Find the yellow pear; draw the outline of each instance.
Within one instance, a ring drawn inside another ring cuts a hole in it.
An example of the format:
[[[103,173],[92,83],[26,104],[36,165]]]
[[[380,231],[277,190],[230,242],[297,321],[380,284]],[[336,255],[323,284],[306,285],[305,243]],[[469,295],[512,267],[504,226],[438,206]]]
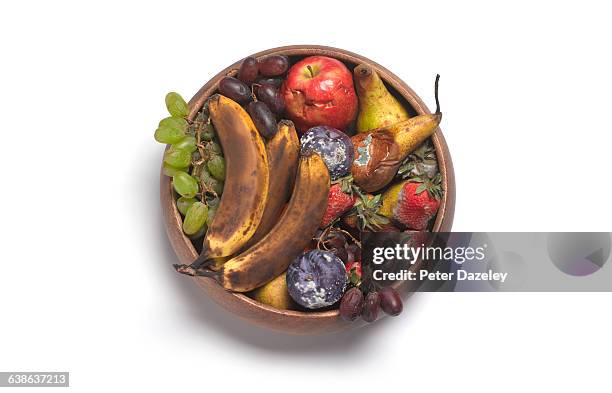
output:
[[[354,70],[354,81],[359,102],[359,109],[356,126],[357,132],[363,132],[374,129],[389,126],[407,119],[410,117],[408,113],[401,103],[388,91],[379,75],[369,66],[365,64],[360,64]]]
[[[274,279],[261,287],[256,289],[250,293],[252,298],[262,303],[269,305],[278,309],[295,309],[296,305],[292,298],[291,298],[287,289],[286,278],[286,271]]]

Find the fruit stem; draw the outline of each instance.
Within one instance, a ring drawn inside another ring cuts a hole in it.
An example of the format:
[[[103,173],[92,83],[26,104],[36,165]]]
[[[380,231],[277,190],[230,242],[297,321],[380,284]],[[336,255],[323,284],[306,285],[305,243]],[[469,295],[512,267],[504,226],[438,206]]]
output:
[[[314,73],[312,67],[309,65],[307,65],[307,68],[309,71],[311,78],[314,77]]]
[[[221,276],[221,273],[197,268],[195,268],[191,265],[184,265],[174,264],[173,266],[177,272],[183,274],[194,277],[197,276],[211,277],[217,279]]]
[[[440,75],[438,74],[436,75],[434,91],[436,104],[436,114],[440,114],[440,105],[439,101],[438,90]]]
[[[196,269],[195,269],[188,265],[180,264],[174,264],[173,266],[177,272],[183,274],[191,276],[195,276],[196,274]]]
[[[191,268],[198,269],[209,266],[213,261],[213,259],[209,258],[209,256],[207,252],[204,251],[189,265]]]

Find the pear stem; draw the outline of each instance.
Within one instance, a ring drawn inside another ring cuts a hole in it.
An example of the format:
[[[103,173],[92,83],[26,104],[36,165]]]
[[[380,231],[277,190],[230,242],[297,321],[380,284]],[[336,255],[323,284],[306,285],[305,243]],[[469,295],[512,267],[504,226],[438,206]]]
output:
[[[438,114],[441,113],[440,110],[440,105],[439,101],[438,90],[440,75],[438,74],[436,75],[434,91],[435,95],[436,107],[436,112],[434,113]]]

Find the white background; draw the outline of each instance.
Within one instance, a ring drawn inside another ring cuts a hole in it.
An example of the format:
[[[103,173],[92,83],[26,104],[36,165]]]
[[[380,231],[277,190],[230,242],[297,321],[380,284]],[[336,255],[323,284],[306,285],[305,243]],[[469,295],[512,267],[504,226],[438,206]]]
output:
[[[251,327],[218,309],[188,280],[175,274],[169,265],[176,260],[163,231],[158,200],[158,169],[163,148],[152,139],[157,121],[166,115],[162,97],[171,89],[189,97],[216,72],[244,56],[270,47],[300,43],[325,44],[351,50],[377,61],[404,79],[431,106],[434,73],[441,73],[442,126],[455,162],[458,195],[454,229],[466,231],[609,231],[612,214],[609,155],[612,130],[608,119],[612,81],[610,10],[595,2],[507,2],[343,2],[309,0],[305,2],[142,2],[4,1],[0,7],[0,92],[3,190],[0,208],[0,370],[70,370],[72,391],[171,391],[364,391],[368,389],[414,391],[610,391],[609,354],[612,350],[610,293],[600,294],[421,294],[408,303],[402,315],[347,334],[315,338],[291,338]]]

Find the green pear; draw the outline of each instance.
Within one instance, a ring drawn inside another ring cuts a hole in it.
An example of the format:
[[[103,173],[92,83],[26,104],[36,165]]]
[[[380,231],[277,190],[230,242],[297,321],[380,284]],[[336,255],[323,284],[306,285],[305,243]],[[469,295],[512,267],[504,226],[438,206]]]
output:
[[[365,64],[360,64],[354,70],[354,81],[359,102],[359,109],[356,126],[358,132],[363,132],[374,129],[393,125],[409,118],[409,114],[400,102],[388,91],[380,77],[371,67]]]

